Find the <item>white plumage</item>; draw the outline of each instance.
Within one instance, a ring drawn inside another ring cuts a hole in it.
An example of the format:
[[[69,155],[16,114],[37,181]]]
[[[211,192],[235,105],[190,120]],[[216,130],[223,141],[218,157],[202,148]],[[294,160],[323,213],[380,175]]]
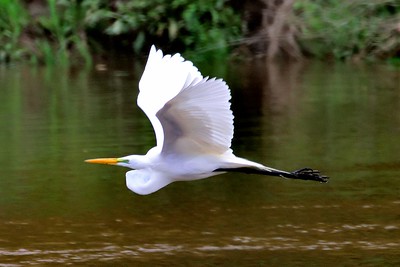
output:
[[[320,175],[318,171],[307,168],[293,172],[287,172],[269,168],[258,163],[234,156],[230,148],[233,135],[233,116],[230,106],[230,89],[222,79],[203,77],[196,67],[189,61],[185,61],[183,57],[179,54],[163,56],[162,50],[157,50],[152,45],[145,69],[139,84],[138,106],[145,112],[153,127],[156,135],[157,145],[144,156],[134,155],[118,158],[104,158],[87,160],[85,162],[117,165],[131,168],[136,170],[127,172],[126,177],[127,186],[130,190],[143,195],[152,193],[175,181],[195,180],[208,177],[228,171],[234,171],[317,181],[326,182],[328,178]]]

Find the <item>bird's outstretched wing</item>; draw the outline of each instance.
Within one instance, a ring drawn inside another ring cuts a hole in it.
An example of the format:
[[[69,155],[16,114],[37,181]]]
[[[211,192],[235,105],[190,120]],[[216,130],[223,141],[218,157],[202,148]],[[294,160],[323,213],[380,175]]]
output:
[[[156,116],[157,112],[164,107],[164,105],[191,84],[195,84],[201,81],[203,78],[197,68],[189,61],[185,61],[183,57],[179,54],[163,56],[162,51],[152,46],[144,72],[139,83],[139,88],[140,92],[137,101],[138,105],[145,113],[151,122],[155,132],[158,147],[163,147],[164,139],[164,132],[161,124],[159,120]]]
[[[230,109],[230,92],[228,87],[222,79],[211,79],[205,78],[198,82],[194,82],[186,87],[177,95],[166,103],[162,109],[156,114],[163,128],[165,140],[162,149],[162,153],[200,154],[220,154],[224,153],[230,149],[233,132],[233,115]]]

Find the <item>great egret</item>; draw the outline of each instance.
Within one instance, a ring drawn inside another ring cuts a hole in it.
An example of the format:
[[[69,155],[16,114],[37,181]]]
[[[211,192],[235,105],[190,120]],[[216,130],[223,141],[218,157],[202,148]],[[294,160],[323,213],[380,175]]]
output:
[[[234,130],[233,123],[233,116],[230,106],[230,89],[222,79],[203,77],[196,67],[191,62],[186,60],[179,54],[163,56],[163,52],[152,46],[144,72],[139,83],[139,93],[137,101],[138,106],[143,110],[149,119],[155,131],[157,145],[148,151],[147,155],[133,155],[117,158],[103,158],[86,160],[85,162],[116,165],[134,169],[126,173],[126,183],[128,188],[138,194],[144,195],[152,193],[176,181],[187,181],[205,178],[226,172],[240,172],[323,182],[327,182],[329,177],[320,175],[319,171],[307,168],[292,172],[288,172],[275,169],[235,156],[230,148]]]

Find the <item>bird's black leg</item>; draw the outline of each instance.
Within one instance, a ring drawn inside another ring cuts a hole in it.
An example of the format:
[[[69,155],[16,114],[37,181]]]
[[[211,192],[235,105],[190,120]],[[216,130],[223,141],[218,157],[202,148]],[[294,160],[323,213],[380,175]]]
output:
[[[309,180],[316,181],[324,183],[328,182],[329,177],[320,174],[320,171],[309,168],[305,168],[291,172],[281,171],[282,170],[272,169],[268,168],[264,169],[249,167],[242,167],[238,168],[220,168],[213,171],[216,172],[237,172],[251,174],[259,174],[263,175],[276,176],[293,179]]]
[[[308,180],[318,181],[324,183],[328,182],[329,178],[330,177],[325,176],[320,174],[320,171],[309,168],[302,168],[302,169],[291,172],[290,175],[284,177],[295,179]]]

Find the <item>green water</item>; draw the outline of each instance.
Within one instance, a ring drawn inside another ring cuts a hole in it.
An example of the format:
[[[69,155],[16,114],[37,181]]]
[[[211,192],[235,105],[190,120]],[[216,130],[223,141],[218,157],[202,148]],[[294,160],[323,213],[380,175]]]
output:
[[[236,127],[233,148],[236,154],[279,169],[292,170],[307,166],[317,168],[332,178],[328,184],[323,184],[252,175],[226,174],[198,181],[175,183],[150,196],[137,196],[125,187],[125,169],[120,167],[85,164],[83,159],[145,153],[155,143],[151,125],[136,105],[137,87],[143,64],[131,64],[118,60],[106,64],[106,70],[57,69],[35,68],[28,66],[0,67],[0,266],[82,265],[89,266],[398,266],[400,262],[400,98],[400,71],[386,66],[355,66],[340,64],[309,63],[267,67],[263,60],[244,63],[220,62],[214,65],[199,65],[200,70],[206,75],[217,75],[224,78],[232,88],[232,100]]]

